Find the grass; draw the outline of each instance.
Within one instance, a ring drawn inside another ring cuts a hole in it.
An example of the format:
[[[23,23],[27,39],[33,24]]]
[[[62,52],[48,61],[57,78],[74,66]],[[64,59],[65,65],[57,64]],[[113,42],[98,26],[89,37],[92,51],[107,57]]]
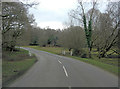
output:
[[[9,84],[25,72],[37,61],[36,57],[34,55],[30,56],[29,56],[27,51],[26,50],[22,50],[22,48],[20,51],[9,53],[11,52],[3,52],[3,54],[4,55],[2,63],[2,85],[5,86],[9,85]],[[4,54],[4,53],[8,53],[6,54]]]
[[[88,63],[103,69],[108,71],[109,72],[114,73],[112,74],[118,75],[118,67],[113,65],[107,64],[100,61],[95,60],[86,58],[82,58],[74,56],[67,56],[81,61],[82,61],[86,63]]]
[[[116,75],[118,75],[118,68],[120,70],[118,66],[118,59],[116,58],[103,58],[99,59],[96,57],[92,58],[94,59],[82,58],[74,56],[66,55],[64,56],[70,57],[74,59],[75,59],[88,63],[96,66],[103,69]],[[61,50],[62,52],[63,48],[59,47],[46,47],[32,46],[28,46],[26,47],[34,48],[35,49],[44,51],[56,54],[61,55]],[[67,51],[68,53],[68,49],[65,49]]]
[[[56,54],[61,54],[62,50],[64,50],[64,48],[60,47],[45,47],[33,46],[25,46],[27,47],[34,48],[35,49],[44,51]],[[69,49],[65,48],[66,51],[69,51],[67,50]]]
[[[27,50],[19,49],[18,51],[12,52],[6,51],[2,51],[2,56],[3,60],[10,61],[16,61],[23,60],[27,58],[32,58],[28,55],[28,51]],[[20,51],[19,52],[19,50],[20,50]]]

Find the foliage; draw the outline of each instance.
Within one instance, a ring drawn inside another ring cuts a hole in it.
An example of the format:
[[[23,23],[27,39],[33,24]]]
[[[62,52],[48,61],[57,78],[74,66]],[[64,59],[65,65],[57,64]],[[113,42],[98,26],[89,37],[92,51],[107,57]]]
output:
[[[73,56],[80,56],[82,58],[87,58],[87,54],[83,49],[79,50],[78,49],[74,49],[73,52]]]
[[[118,4],[120,4],[115,2],[113,3],[109,3],[107,8],[106,13],[100,13],[100,15],[98,17],[98,22],[96,23],[96,27],[94,31],[94,37],[97,39],[93,42],[94,44],[94,46],[99,50],[97,50],[99,53],[99,58],[104,57],[106,56],[108,51],[111,49],[117,48],[118,38],[118,34],[119,26],[120,22],[119,24],[117,17],[118,19],[120,16],[118,13]]]
[[[85,38],[84,34],[85,34],[82,28],[78,26],[73,26],[71,27],[70,27],[62,31],[59,37],[58,44],[59,44],[63,47],[65,47],[69,49],[69,48],[74,49],[78,49],[79,50],[86,46]]]
[[[71,11],[70,15],[72,18],[77,19],[80,23],[80,25],[82,25],[84,29],[86,37],[88,49],[89,49],[89,57],[91,57],[91,52],[93,47],[95,47],[99,50],[97,50],[99,53],[99,58],[104,57],[105,57],[106,54],[107,56],[107,52],[111,49],[116,48],[118,41],[118,31],[120,22],[119,22],[118,18],[120,17],[119,12],[119,7],[118,7],[120,3],[116,2],[109,2],[106,10],[104,13],[100,12],[99,9],[96,8],[97,4],[97,2],[92,2],[92,8],[90,8],[86,13],[85,5],[86,4],[81,1],[78,1],[78,5],[77,9]],[[116,51],[118,54],[120,53],[116,50]]]
[[[107,52],[110,50],[115,48],[114,52],[120,54],[117,47],[118,39],[118,30],[119,22],[117,18],[119,18],[119,14],[117,12],[116,14],[118,8],[116,3],[109,3],[105,12],[103,13],[95,6],[97,6],[97,2],[91,2],[92,4],[90,8],[86,11],[85,6],[83,2],[78,2],[78,6],[79,5],[77,9],[71,11],[71,21],[70,25],[66,28],[62,30],[58,29],[45,28],[41,28],[36,25],[35,24],[33,15],[29,15],[27,10],[28,10],[24,4],[18,3],[5,3],[5,5],[3,4],[3,13],[4,11],[3,16],[3,47],[4,47],[9,50],[14,50],[12,49],[16,46],[14,45],[38,45],[42,47],[61,47],[74,50],[73,54],[75,54],[76,55],[76,52],[74,52],[79,50],[82,55],[78,52],[77,55],[81,56],[82,57],[89,56],[90,58],[92,53],[91,53],[93,48],[97,48],[97,51],[100,59],[102,57],[108,56]],[[82,49],[88,47],[87,55],[86,54]],[[73,19],[77,19],[78,23],[79,21],[79,25],[75,26],[76,20]],[[14,15],[7,16],[6,14],[9,13]],[[14,24],[12,23],[18,23],[22,25],[20,26],[17,25],[19,24]],[[18,6],[17,5],[21,8],[19,9],[14,7]],[[7,5],[12,8],[15,8],[13,9],[8,8]],[[7,27],[12,27],[10,28],[7,31]],[[18,11],[21,11],[20,15],[19,13],[18,15]],[[7,13],[7,7],[9,10]],[[12,18],[11,19],[11,20],[8,19]],[[24,17],[24,22],[23,20]],[[10,24],[5,24],[8,23]],[[12,25],[13,25],[15,26],[11,26]],[[21,34],[21,38],[20,36]]]
[[[3,2],[2,5],[2,13],[3,11],[2,16],[2,37],[3,35],[2,40],[3,40],[2,44],[5,49],[6,47],[6,50],[13,51],[16,45],[16,40],[20,37],[23,32],[24,29],[25,31],[25,27],[26,29],[28,25],[29,26],[31,22],[29,22],[28,13],[27,9],[23,3],[19,2]]]
[[[78,20],[79,22],[81,20],[83,24],[83,26],[85,33],[87,44],[89,51],[89,58],[91,58],[92,43],[92,31],[93,27],[92,29],[93,24],[92,26],[93,19],[93,15],[95,10],[96,2],[92,2],[92,8],[87,12],[91,12],[90,13],[88,16],[88,19],[85,12],[85,7],[84,9],[83,2],[82,1],[78,1],[78,5],[77,9],[72,11],[71,13],[71,17]]]

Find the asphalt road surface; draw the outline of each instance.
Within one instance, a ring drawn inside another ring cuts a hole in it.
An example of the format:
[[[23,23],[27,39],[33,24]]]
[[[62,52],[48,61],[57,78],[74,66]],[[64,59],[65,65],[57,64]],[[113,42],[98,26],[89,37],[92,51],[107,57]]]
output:
[[[25,74],[13,82],[9,87],[118,87],[118,77],[101,69],[89,64],[82,62],[81,61],[70,58],[57,55],[41,51],[29,48],[23,48],[27,50],[28,50],[32,53],[33,53],[37,56],[38,60]]]

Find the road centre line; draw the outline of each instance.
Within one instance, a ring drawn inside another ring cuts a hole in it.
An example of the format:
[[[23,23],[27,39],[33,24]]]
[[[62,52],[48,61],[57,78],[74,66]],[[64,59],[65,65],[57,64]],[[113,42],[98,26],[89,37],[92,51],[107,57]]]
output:
[[[61,61],[58,60],[59,63],[62,64]]]
[[[64,71],[66,76],[68,77],[68,74],[64,66],[63,67]]]
[[[63,65],[63,67],[66,77],[68,77],[68,74],[65,67]],[[59,60],[57,61],[61,64],[63,63]],[[69,89],[71,89],[71,86],[68,86]]]
[[[63,67],[64,71],[66,76],[68,77],[68,74],[64,66]],[[62,62],[58,60],[59,63],[62,64]]]

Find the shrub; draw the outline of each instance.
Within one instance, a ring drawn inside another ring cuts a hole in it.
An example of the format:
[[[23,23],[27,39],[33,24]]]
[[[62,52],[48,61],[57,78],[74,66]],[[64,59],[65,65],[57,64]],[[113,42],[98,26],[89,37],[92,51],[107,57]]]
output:
[[[77,49],[73,49],[73,56],[79,56],[83,58],[87,58],[87,56],[86,52],[82,49],[81,50]]]

